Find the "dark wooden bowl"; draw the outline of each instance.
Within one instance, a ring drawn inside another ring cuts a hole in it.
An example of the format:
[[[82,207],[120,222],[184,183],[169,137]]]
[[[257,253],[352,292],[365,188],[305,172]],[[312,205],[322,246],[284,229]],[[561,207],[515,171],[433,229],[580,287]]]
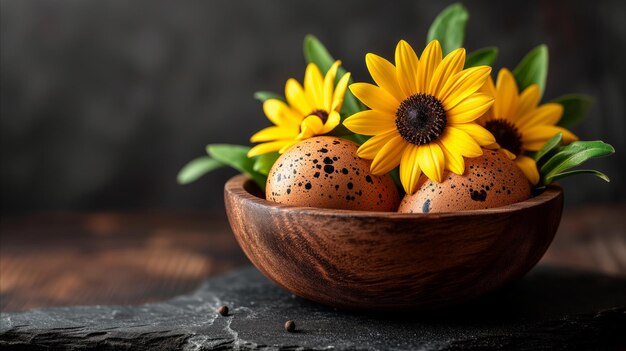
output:
[[[334,307],[363,310],[433,309],[460,303],[483,295],[525,274],[539,261],[551,242],[559,225],[563,204],[562,189],[554,184],[541,194],[526,201],[498,208],[452,213],[424,214],[408,214],[339,210],[289,206],[267,201],[252,181],[242,175],[231,178],[225,185],[225,204],[231,226],[242,249],[255,266],[265,275],[279,285],[297,295]]]

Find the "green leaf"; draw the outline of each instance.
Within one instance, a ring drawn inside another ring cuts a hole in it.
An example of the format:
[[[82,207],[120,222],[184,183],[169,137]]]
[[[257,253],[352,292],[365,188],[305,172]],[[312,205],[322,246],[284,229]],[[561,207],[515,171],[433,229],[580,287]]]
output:
[[[194,159],[186,164],[179,172],[177,176],[177,182],[182,185],[191,183],[207,173],[224,166],[224,164],[218,161],[207,156],[205,156]]]
[[[399,173],[399,167],[396,167],[389,172],[389,174],[392,178],[397,188],[401,198],[405,195],[404,187],[402,185]]]
[[[323,74],[329,70],[332,65],[336,60],[332,57],[324,45],[314,36],[309,34],[305,37],[303,45],[304,55],[307,63],[313,63],[317,65],[320,70]],[[340,68],[337,72],[345,73],[345,69]],[[342,75],[341,73],[336,76]]]
[[[253,170],[257,172],[266,176],[268,175],[271,168],[280,155],[277,151],[273,153],[270,153],[261,155],[256,157],[253,167]]]
[[[207,153],[212,157],[223,163],[236,169],[242,172],[253,172],[254,159],[248,158],[247,154],[250,148],[246,146],[225,144],[211,144],[207,146]]]
[[[549,154],[557,148],[561,146],[562,146],[562,134],[563,133],[559,132],[548,140],[540,150],[535,154],[534,158],[537,163],[544,157]]]
[[[372,137],[359,134],[350,134],[352,135],[346,135],[341,137],[347,140],[349,140],[358,144],[361,145],[370,138]]]
[[[324,45],[313,35],[307,35],[304,40],[303,49],[305,58],[307,62],[316,64],[322,73],[325,74],[336,60],[332,57]],[[347,88],[341,111],[341,115],[345,117],[351,115],[364,109],[364,107]],[[346,71],[343,67],[339,67],[337,72],[335,85],[346,72]],[[352,79],[348,82],[352,84]]]
[[[491,66],[496,59],[498,55],[498,49],[495,47],[488,47],[479,49],[469,54],[466,59],[464,68],[468,68],[483,65]]]
[[[435,39],[439,40],[442,47],[443,53],[445,55],[454,50],[463,46],[465,33],[465,29],[469,16],[468,12],[463,5],[459,3],[455,3],[445,8],[435,19],[428,30],[427,43],[428,43]]]
[[[546,184],[556,181],[569,176],[580,174],[591,174],[596,176],[607,182],[611,182],[608,176],[601,172],[596,170],[584,169],[578,169],[580,170],[575,170],[571,171],[563,172],[556,174],[548,178],[546,178]]]
[[[568,95],[564,95],[553,100],[552,102],[558,103],[563,106],[563,114],[558,124],[560,126],[568,128],[574,126],[585,118],[594,101],[593,97],[581,94],[570,94]]]
[[[277,99],[282,101],[285,102],[285,98],[282,96],[276,93],[268,91],[259,91],[254,93],[254,98],[262,102],[265,102],[266,100],[273,99]]]
[[[514,70],[513,72],[520,92],[532,84],[538,84],[540,89],[540,94],[543,95],[546,83],[548,64],[548,50],[547,46],[542,44],[530,51],[522,60]]]
[[[264,191],[265,188],[266,176],[255,171],[254,166],[255,160],[246,156],[250,148],[246,146],[223,144],[212,144],[207,146],[207,151],[210,156],[219,161],[247,175]]]
[[[606,156],[614,153],[615,151],[612,146],[601,141],[577,141],[565,146],[551,158],[541,167],[540,172],[547,179],[566,170],[577,166],[591,158]]]

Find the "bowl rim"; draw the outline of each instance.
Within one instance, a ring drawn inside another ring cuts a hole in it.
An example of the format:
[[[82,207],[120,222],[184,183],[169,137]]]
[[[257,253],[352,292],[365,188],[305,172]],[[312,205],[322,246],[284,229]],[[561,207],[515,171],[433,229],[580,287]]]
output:
[[[553,183],[547,186],[543,192],[524,201],[504,206],[494,208],[462,211],[456,212],[420,213],[405,213],[378,211],[367,211],[321,208],[287,205],[273,202],[257,196],[246,190],[246,185],[253,182],[249,177],[243,174],[239,174],[232,177],[226,182],[224,188],[225,192],[229,193],[247,202],[251,202],[258,206],[269,208],[276,210],[303,213],[311,215],[338,217],[348,217],[352,218],[357,217],[370,218],[379,217],[399,219],[432,218],[451,218],[506,213],[513,213],[553,201],[557,198],[562,196],[563,190],[560,185]],[[251,185],[256,187],[256,183]]]

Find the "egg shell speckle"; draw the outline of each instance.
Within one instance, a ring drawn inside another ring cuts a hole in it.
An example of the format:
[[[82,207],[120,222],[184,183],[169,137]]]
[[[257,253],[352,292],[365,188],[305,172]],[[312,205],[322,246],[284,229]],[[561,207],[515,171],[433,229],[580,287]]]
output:
[[[323,208],[372,211],[396,211],[399,201],[399,195],[392,178],[388,175],[376,176],[370,173],[371,162],[355,155],[359,145],[350,141],[335,137],[323,136],[307,139],[293,146],[279,157],[268,174],[266,190],[266,198],[271,201],[296,206],[303,206]]]
[[[452,212],[491,208],[503,206],[526,200],[531,197],[531,185],[523,173],[517,166],[514,161],[510,160],[500,153],[484,149],[484,154],[478,158],[465,158],[465,171],[463,175],[458,175],[448,171],[444,175],[444,181],[440,183],[433,182],[423,175],[420,179],[417,192],[412,195],[406,195],[401,202],[398,212],[415,213]]]

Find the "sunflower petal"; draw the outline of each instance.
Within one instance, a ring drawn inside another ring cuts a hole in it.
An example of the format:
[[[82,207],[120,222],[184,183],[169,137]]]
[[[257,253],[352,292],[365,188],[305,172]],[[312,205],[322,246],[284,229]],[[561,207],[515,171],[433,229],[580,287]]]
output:
[[[395,98],[383,89],[371,84],[365,83],[355,83],[350,85],[350,90],[359,100],[372,109],[382,111],[394,115],[399,106],[399,105]]]
[[[447,149],[444,144],[438,141],[438,143],[445,156],[445,168],[456,174],[461,175],[464,173],[464,159],[462,155],[457,152],[453,152]]]
[[[387,142],[379,151],[374,158],[371,164],[371,172],[376,175],[384,175],[399,165],[406,144],[401,136],[396,136]]]
[[[428,143],[430,144],[419,145],[417,153],[417,157],[421,169],[428,178],[438,183],[442,181],[443,177],[443,173],[445,166],[445,157],[441,148],[437,143]]]
[[[324,105],[323,104],[323,81],[321,73],[317,65],[313,63],[309,63],[306,68],[305,72],[304,87],[305,94],[310,103],[314,109],[322,109]]]
[[[446,112],[447,118],[450,123],[468,123],[474,121],[480,117],[491,107],[494,102],[494,97],[481,93],[474,93]]]
[[[442,60],[442,51],[441,46],[438,40],[432,40],[424,49],[418,63],[417,77],[416,82],[417,88],[417,92],[427,92],[431,83],[435,71]]]
[[[348,85],[351,75],[350,73],[345,73],[341,78],[337,84],[334,92],[331,106],[329,111],[335,111],[340,112],[344,99]]]
[[[502,148],[500,148],[499,147],[498,152],[500,152],[506,157],[511,160],[515,160],[517,157],[518,156],[514,154],[506,149]]]
[[[357,113],[347,118],[343,123],[349,130],[355,133],[366,135],[376,135],[395,128],[395,116],[375,110],[366,110]]]
[[[482,146],[486,149],[493,150],[497,150],[501,149],[501,146],[496,142]]]
[[[281,154],[288,150],[290,147],[299,142],[299,140],[291,140],[282,147],[281,148],[278,152]]]
[[[299,135],[295,139],[302,140],[317,135],[321,134],[321,132],[324,126],[321,120],[318,116],[312,115],[305,118],[302,122],[300,127],[301,131]]]
[[[437,67],[427,88],[427,92],[433,96],[437,96],[440,90],[447,81],[455,74],[462,70],[465,62],[466,53],[464,48],[460,48],[453,51],[445,57]]]
[[[518,119],[523,116],[537,107],[541,97],[539,85],[533,84],[522,91],[519,97],[518,103],[517,114]]]
[[[264,154],[281,150],[285,145],[289,145],[294,141],[290,140],[278,140],[280,141],[275,141],[259,144],[253,147],[248,151],[247,156],[252,157]]]
[[[333,130],[340,122],[340,115],[337,111],[332,111],[329,115],[326,122],[324,124],[322,129],[319,134],[326,134]]]
[[[522,171],[533,185],[535,185],[539,182],[540,176],[535,162],[532,158],[523,155],[516,158],[515,162]]]
[[[398,82],[396,75],[396,69],[392,63],[381,57],[371,53],[366,54],[366,65],[373,79],[379,87],[385,90],[399,102],[403,101],[406,97]]]
[[[250,141],[254,143],[261,142],[271,141],[272,140],[291,139],[295,138],[298,133],[297,129],[291,129],[283,127],[276,126],[272,126],[263,129],[251,136]]]
[[[292,78],[287,80],[285,87],[285,96],[289,105],[293,108],[297,109],[300,114],[304,116],[313,111],[312,107],[309,103],[305,95],[302,87],[298,81]]]
[[[277,99],[269,99],[264,102],[263,107],[264,112],[268,119],[274,124],[278,126],[289,126],[291,127],[299,125],[302,118],[286,104],[282,101]]]
[[[366,159],[374,159],[376,155],[383,146],[394,137],[399,136],[398,131],[394,129],[380,134],[379,134],[371,138],[364,143],[358,148],[357,152],[357,156]]]
[[[497,92],[493,79],[490,74],[488,79],[486,80],[484,84],[478,91],[492,96],[496,98]]]
[[[515,120],[518,102],[518,89],[517,84],[513,75],[508,69],[502,68],[498,74],[496,85],[497,93],[495,97],[499,103],[494,108],[494,115],[498,118],[504,119],[515,122]]]
[[[563,143],[569,143],[578,139],[575,135],[565,128],[554,126],[541,125],[522,131],[522,140],[523,148],[530,151],[538,151],[546,142],[549,139],[560,132],[563,133]]]
[[[336,60],[327,72],[324,78],[323,85],[323,104],[324,110],[329,111],[331,110],[332,104],[334,87],[335,83],[335,79],[338,68],[342,61]]]
[[[396,76],[399,84],[405,96],[410,96],[418,92],[417,89],[417,81],[418,59],[416,54],[412,47],[405,41],[401,40],[398,44],[395,52]]]
[[[450,126],[459,129],[465,132],[472,138],[481,146],[487,146],[491,145],[496,142],[496,140],[492,133],[483,127],[476,123],[464,123],[460,124],[453,124]]]
[[[482,87],[491,72],[491,68],[487,66],[479,66],[475,67],[469,68],[457,73],[448,80],[441,89],[440,93],[437,97],[442,103],[445,110],[449,110]]]
[[[448,126],[440,138],[440,140],[449,151],[459,153],[466,157],[470,157],[471,158],[481,156],[483,152],[479,144],[466,132],[458,128],[452,126]]]
[[[543,125],[555,125],[560,119],[563,113],[563,105],[556,103],[546,103],[520,117],[516,124],[517,128],[523,132],[527,129]]]
[[[479,90],[479,92],[484,93],[495,98],[497,97],[497,92],[493,80],[490,75],[482,87]],[[494,107],[498,102],[496,98],[491,108],[481,117],[481,121],[485,122],[492,119],[496,118],[493,113]]]
[[[410,195],[414,193],[417,189],[417,185],[421,174],[421,170],[417,156],[419,146],[411,144],[408,144],[403,151],[400,163],[400,168],[399,170],[401,182],[406,193]]]

